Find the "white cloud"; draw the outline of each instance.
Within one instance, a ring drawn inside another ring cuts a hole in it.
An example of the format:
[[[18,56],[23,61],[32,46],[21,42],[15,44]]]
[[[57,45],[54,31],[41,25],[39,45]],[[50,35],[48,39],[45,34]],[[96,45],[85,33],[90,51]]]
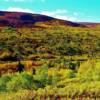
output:
[[[67,10],[63,9],[58,9],[55,11],[50,11],[52,12],[48,11],[44,11],[40,13],[42,14],[50,16],[54,16],[58,14],[63,14],[67,13]]]
[[[40,14],[46,15],[49,16],[60,19],[72,21],[79,21],[77,18],[72,16],[68,16],[68,11],[64,9],[58,9],[56,10],[51,12],[49,11],[45,11],[38,13]],[[32,13],[36,13],[38,12],[35,12],[30,9],[24,8],[26,9],[15,7],[8,7],[10,8],[6,9],[6,11],[19,12],[25,12]],[[73,14],[74,14],[74,13],[73,12]],[[76,14],[76,13],[75,12],[75,14]]]
[[[34,13],[32,10],[26,8],[26,9],[19,8],[15,7],[9,7],[9,8],[5,10],[7,11],[11,11],[15,12],[13,11],[18,12],[23,12]]]
[[[54,17],[60,19],[72,21],[79,21],[77,18],[69,16],[67,16],[68,12],[67,10],[63,9],[58,9],[58,10],[50,12],[49,11],[45,11],[41,12],[41,14]],[[76,13],[75,12],[75,14],[76,14]]]
[[[68,16],[60,15],[55,15],[57,16],[53,16],[56,18],[65,20],[72,21],[79,21],[77,18]]]

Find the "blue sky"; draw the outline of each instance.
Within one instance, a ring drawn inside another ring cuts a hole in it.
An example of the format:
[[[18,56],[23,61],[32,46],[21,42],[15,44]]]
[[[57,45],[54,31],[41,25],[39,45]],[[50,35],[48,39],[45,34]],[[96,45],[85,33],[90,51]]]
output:
[[[82,21],[89,22],[100,22],[100,0],[0,0],[0,10],[14,11],[29,12],[43,14],[51,16],[62,19],[74,21],[80,21],[84,22]]]

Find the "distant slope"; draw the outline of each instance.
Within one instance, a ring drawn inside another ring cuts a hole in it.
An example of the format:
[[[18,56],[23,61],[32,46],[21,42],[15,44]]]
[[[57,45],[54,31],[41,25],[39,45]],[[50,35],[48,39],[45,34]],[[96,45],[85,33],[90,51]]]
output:
[[[76,27],[82,27],[86,26],[79,23],[76,23],[68,21],[62,20],[47,16],[38,14],[25,13],[19,12],[14,12],[0,11],[0,27],[6,26],[19,27],[35,27],[35,24],[38,22],[42,22],[47,25],[52,25],[50,26],[55,25],[59,25],[57,24],[62,25]]]
[[[81,22],[78,24],[82,24],[88,27],[95,28],[96,27],[100,27],[100,23],[96,23],[88,22]]]

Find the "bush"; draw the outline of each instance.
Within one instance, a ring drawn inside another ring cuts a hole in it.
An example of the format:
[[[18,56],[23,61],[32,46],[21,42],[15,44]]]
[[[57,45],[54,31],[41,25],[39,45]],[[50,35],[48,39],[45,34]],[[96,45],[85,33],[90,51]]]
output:
[[[11,80],[11,75],[5,75],[1,77],[0,80],[0,92],[6,92],[7,90],[7,86],[6,88],[7,83]]]
[[[26,73],[20,73],[22,74],[18,74],[14,76],[11,80],[11,81],[8,82],[7,87],[8,91],[14,91],[14,92],[19,90],[28,89],[30,90],[33,89],[33,77],[30,75]]]
[[[76,76],[76,75],[75,71],[71,70],[67,70],[69,71],[66,73],[67,78],[71,79],[69,78],[75,78]]]
[[[75,63],[70,62],[69,65],[69,69],[74,70],[76,70],[77,64]]]
[[[84,78],[86,82],[87,81],[99,81],[100,79],[100,72],[99,68],[100,70],[100,65],[99,67],[100,63],[93,60],[85,62],[80,66],[80,67],[78,71],[78,75],[82,77],[80,78]]]
[[[20,73],[24,71],[24,66],[19,60],[18,65],[18,69],[16,70]]]
[[[34,77],[35,77],[36,80],[40,81],[41,84],[44,85],[48,84],[48,67],[49,66],[45,65],[41,67],[36,69],[36,73]]]

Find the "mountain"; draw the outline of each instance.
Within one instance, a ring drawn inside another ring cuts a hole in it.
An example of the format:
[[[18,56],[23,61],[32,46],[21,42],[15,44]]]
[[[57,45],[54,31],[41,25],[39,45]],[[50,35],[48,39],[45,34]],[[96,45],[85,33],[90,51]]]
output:
[[[41,23],[49,26],[58,25],[62,25],[76,27],[82,27],[86,26],[82,24],[69,21],[58,19],[51,17],[43,15],[37,14],[26,13],[18,12],[14,12],[0,11],[0,27],[6,26],[17,27],[39,27],[39,25],[36,26],[36,23]],[[40,27],[42,27],[41,24]]]

